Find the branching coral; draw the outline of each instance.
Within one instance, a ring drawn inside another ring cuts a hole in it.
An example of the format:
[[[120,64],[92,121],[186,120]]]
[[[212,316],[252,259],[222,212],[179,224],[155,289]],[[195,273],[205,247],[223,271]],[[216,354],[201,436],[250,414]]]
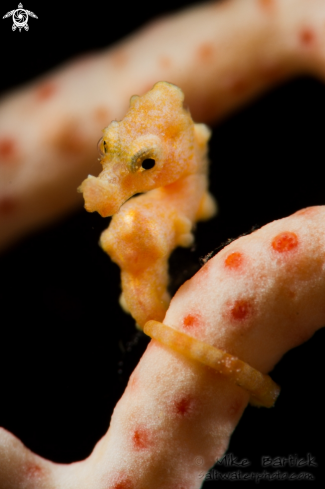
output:
[[[113,121],[104,131],[104,136],[100,143],[103,169],[98,178],[89,176],[80,187],[85,199],[85,206],[88,211],[97,211],[104,217],[115,214],[109,228],[101,235],[101,246],[121,268],[122,287],[123,293],[121,302],[141,327],[150,319],[163,320],[170,299],[167,291],[168,279],[168,259],[175,246],[187,247],[193,243],[192,229],[194,222],[212,217],[216,210],[214,199],[207,191],[207,142],[210,136],[209,128],[203,124],[194,124],[190,115],[183,107],[183,93],[178,87],[162,82],[155,85],[152,90],[142,97],[132,96],[130,109],[121,122]],[[146,194],[130,200],[133,195],[149,190]]]
[[[0,481],[2,489],[52,489],[131,489],[168,488],[172,487],[197,489],[201,486],[202,476],[226,450],[230,436],[249,400],[249,392],[228,380],[226,376],[173,350],[167,345],[152,341],[130,379],[126,391],[114,410],[109,430],[96,446],[90,457],[84,461],[66,466],[53,464],[31,453],[14,437],[3,429],[0,440]],[[298,212],[292,216],[272,223],[250,235],[233,242],[203,266],[195,276],[181,287],[173,299],[164,321],[167,326],[229,352],[264,373],[270,371],[287,350],[303,342],[325,323],[324,295],[325,291],[325,258],[324,207],[312,207]]]

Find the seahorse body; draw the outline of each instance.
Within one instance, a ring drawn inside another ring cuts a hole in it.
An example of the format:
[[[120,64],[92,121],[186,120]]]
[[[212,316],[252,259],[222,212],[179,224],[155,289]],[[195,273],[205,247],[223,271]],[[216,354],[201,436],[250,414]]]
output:
[[[114,121],[105,129],[100,145],[103,169],[98,177],[89,176],[80,187],[85,199],[85,207],[89,212],[97,211],[104,217],[114,214],[111,224],[101,236],[100,245],[121,268],[122,291],[121,305],[131,313],[141,328],[149,319],[162,320],[170,300],[167,290],[168,280],[168,259],[173,249],[178,246],[190,246],[194,240],[192,230],[196,221],[208,219],[216,213],[216,203],[207,190],[208,181],[207,143],[210,137],[210,130],[206,125],[194,123],[189,112],[183,106],[184,94],[178,87],[166,82],[158,82],[145,96],[132,96],[129,110],[121,122]],[[144,194],[128,200],[138,193]]]

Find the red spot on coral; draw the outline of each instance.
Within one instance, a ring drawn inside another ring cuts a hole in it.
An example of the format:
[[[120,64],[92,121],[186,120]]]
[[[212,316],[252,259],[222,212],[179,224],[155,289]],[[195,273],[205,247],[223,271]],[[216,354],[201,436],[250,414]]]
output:
[[[197,50],[197,56],[199,59],[200,60],[204,62],[209,61],[211,60],[214,54],[214,47],[213,43],[205,42],[200,45]]]
[[[39,477],[44,475],[44,471],[42,467],[41,467],[35,463],[32,463],[28,465],[26,471],[26,476],[31,477]]]
[[[200,325],[200,319],[199,315],[195,314],[189,314],[183,318],[183,325],[184,325],[186,329],[190,329],[195,328]]]
[[[172,64],[171,58],[167,56],[161,56],[158,61],[160,66],[165,69],[170,67]]]
[[[175,412],[179,415],[183,416],[187,414],[190,410],[192,403],[192,399],[188,397],[184,397],[179,400],[175,401],[174,408]]]
[[[117,481],[116,481],[112,487],[112,489],[133,489],[134,487],[134,485],[130,478],[129,478],[125,476],[120,476]]]
[[[5,137],[1,139],[0,140],[0,158],[7,159],[11,158],[15,156],[16,148],[16,143],[14,139],[9,137]]]
[[[274,0],[258,0],[258,4],[267,12],[269,12],[273,10],[275,5]]]
[[[197,273],[193,278],[195,279],[199,274],[200,276],[200,278],[205,278],[207,275],[209,271],[210,267],[210,263],[208,261]]]
[[[243,320],[247,318],[250,315],[251,311],[251,305],[247,300],[241,299],[237,300],[231,305],[230,310],[231,317],[235,320]]]
[[[10,215],[16,210],[17,206],[17,202],[13,198],[9,196],[5,196],[5,197],[0,198],[0,215]]]
[[[283,232],[278,235],[274,238],[272,242],[272,246],[274,250],[281,253],[293,250],[294,249],[298,246],[298,239],[296,234],[292,232]]]
[[[53,141],[55,145],[57,145],[58,149],[67,153],[79,153],[84,150],[85,139],[82,134],[77,122],[71,121],[63,124],[58,134],[54,136]]]
[[[234,94],[236,95],[240,95],[247,91],[248,87],[248,83],[246,79],[240,75],[232,75],[227,78],[224,82],[224,87],[225,89],[230,91]]]
[[[123,67],[127,64],[128,60],[128,56],[125,50],[120,48],[111,53],[110,58],[111,61],[114,67],[118,68],[122,68]]]
[[[295,213],[294,215],[298,216],[296,215],[310,216],[314,214],[317,212],[317,208],[312,206],[313,207],[308,207],[300,210]]]
[[[110,120],[110,114],[108,110],[106,108],[102,107],[99,107],[94,110],[94,116],[95,120],[99,122],[100,124],[105,125],[106,123],[106,127],[109,124]]]
[[[36,92],[36,98],[42,101],[46,100],[50,98],[54,95],[57,90],[57,89],[56,85],[52,82],[48,81],[49,82],[45,82],[37,87]]]
[[[309,47],[310,46],[315,43],[315,34],[312,29],[308,28],[303,28],[299,33],[299,39],[302,45]]]
[[[239,252],[233,252],[226,257],[225,262],[225,266],[231,269],[238,269],[241,265],[243,261],[243,257],[241,253]]]
[[[138,382],[138,377],[133,371],[133,373],[130,378],[129,383],[130,388],[133,390],[137,388],[139,380]]]
[[[136,449],[143,449],[147,448],[150,443],[148,430],[147,430],[143,428],[138,428],[133,431],[132,438],[133,444]]]

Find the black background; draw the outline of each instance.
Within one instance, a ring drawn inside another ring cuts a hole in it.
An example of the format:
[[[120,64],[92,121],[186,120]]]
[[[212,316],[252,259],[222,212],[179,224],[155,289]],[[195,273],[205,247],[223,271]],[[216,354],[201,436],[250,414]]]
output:
[[[100,234],[110,220],[81,211],[25,239],[0,256],[1,295],[0,344],[1,384],[0,425],[11,431],[36,453],[58,462],[71,462],[88,456],[97,440],[106,432],[114,405],[122,394],[129,376],[146,346],[147,340],[135,331],[132,319],[123,313],[118,306],[119,272],[97,245]],[[273,90],[216,125],[210,147],[211,167],[211,188],[220,206],[219,216],[209,222],[198,225],[195,250],[176,250],[171,260],[172,286],[173,291],[199,267],[199,258],[226,241],[265,223],[288,215],[303,207],[325,204],[324,179],[324,136],[325,86],[319,81],[306,77],[291,81]],[[161,13],[172,11],[191,3],[178,0],[144,6],[144,3],[92,2],[85,9],[75,4],[63,5],[25,1],[24,6],[39,17],[29,21],[30,32],[12,32],[10,19],[0,20],[1,52],[1,91],[8,90],[81,53],[108,46]],[[315,475],[317,482],[324,481],[324,450],[320,447],[324,437],[323,387],[325,331],[321,330],[306,344],[288,353],[271,374],[283,389],[274,409],[248,408],[233,435],[228,452],[240,459],[247,458],[252,464],[248,469],[262,473],[261,456],[313,455],[320,466],[316,469],[303,468]],[[7,11],[17,8],[15,1],[1,1],[1,18]],[[297,468],[283,468],[282,472],[302,472]],[[204,487],[214,487],[215,483],[208,483]],[[235,466],[226,471],[237,471]]]

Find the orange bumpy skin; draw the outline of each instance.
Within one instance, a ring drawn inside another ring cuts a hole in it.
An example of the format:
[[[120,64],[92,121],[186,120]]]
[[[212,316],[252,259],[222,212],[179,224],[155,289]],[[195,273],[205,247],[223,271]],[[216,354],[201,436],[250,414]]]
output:
[[[100,143],[103,170],[97,178],[90,176],[82,183],[80,190],[84,196],[86,209],[90,212],[97,211],[104,217],[115,214],[109,227],[102,235],[100,242],[102,247],[121,268],[122,289],[121,304],[133,317],[141,328],[149,319],[162,320],[167,309],[170,299],[167,289],[168,281],[168,259],[173,249],[178,246],[190,246],[194,240],[192,232],[195,221],[211,218],[216,212],[215,200],[207,191],[208,179],[207,142],[210,136],[210,130],[205,124],[194,124],[189,112],[183,107],[184,93],[176,86],[166,82],[159,82],[147,93],[141,97],[133,96],[130,102],[130,107],[124,119],[120,122],[114,121],[103,131],[104,135]],[[148,192],[129,201],[130,197],[142,192]]]

